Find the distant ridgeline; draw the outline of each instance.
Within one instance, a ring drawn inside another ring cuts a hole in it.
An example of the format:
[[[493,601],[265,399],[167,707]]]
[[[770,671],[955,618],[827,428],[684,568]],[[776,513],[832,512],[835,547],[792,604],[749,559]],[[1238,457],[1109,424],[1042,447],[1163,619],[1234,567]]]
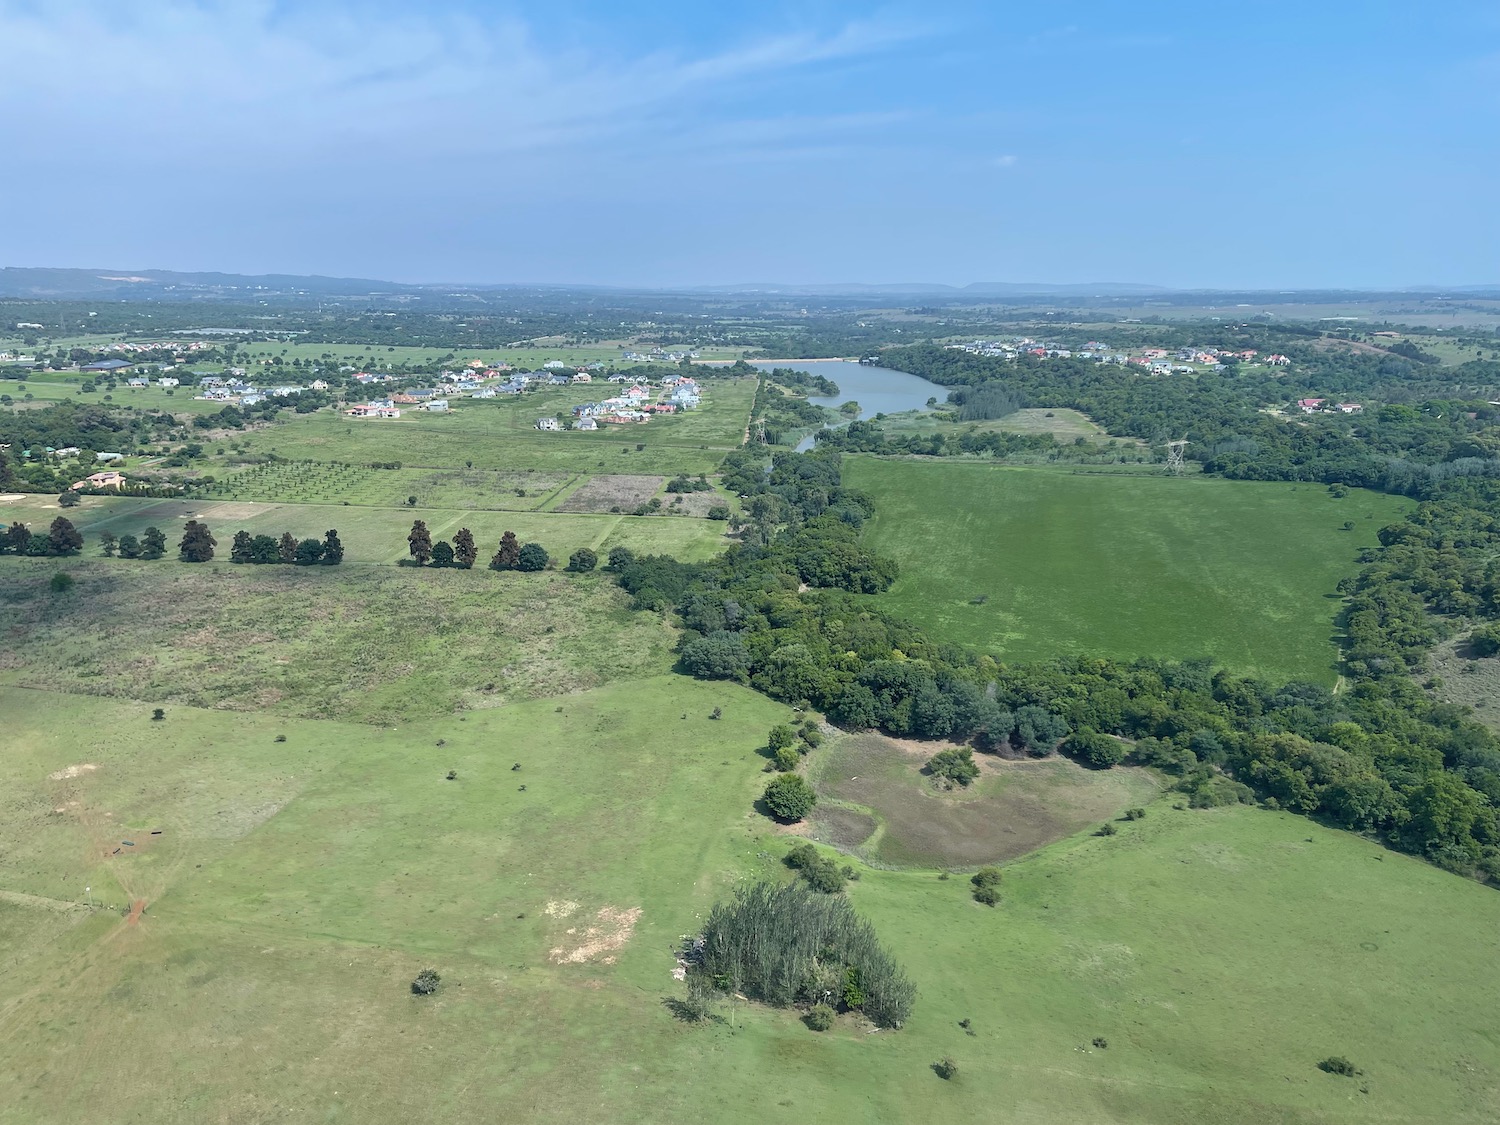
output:
[[[1406,674],[1423,660],[1433,629],[1422,622],[1424,597],[1437,609],[1496,614],[1497,604],[1487,545],[1500,544],[1500,522],[1453,502],[1424,503],[1410,520],[1382,530],[1382,543],[1350,590],[1348,667],[1354,685],[1338,695],[1311,683],[1272,684],[1193,662],[1065,659],[1027,665],[1003,665],[986,654],[930,639],[921,629],[890,617],[856,595],[883,592],[896,577],[896,565],[863,549],[858,531],[874,510],[869,496],[842,485],[838,453],[774,454],[748,449],[731,454],[724,464],[726,486],[747,496],[745,542],[700,565],[616,549],[609,566],[638,609],[675,609],[686,629],[680,648],[681,669],[697,677],[743,682],[778,700],[812,705],[846,728],[878,727],[896,736],[969,740],[992,752],[1045,754],[1097,746],[1100,734],[1122,738],[1118,758],[1167,771],[1195,807],[1250,801],[1321,817],[1462,873],[1500,881],[1500,741],[1460,707],[1433,702]],[[1437,554],[1473,582],[1429,591],[1410,575]]]

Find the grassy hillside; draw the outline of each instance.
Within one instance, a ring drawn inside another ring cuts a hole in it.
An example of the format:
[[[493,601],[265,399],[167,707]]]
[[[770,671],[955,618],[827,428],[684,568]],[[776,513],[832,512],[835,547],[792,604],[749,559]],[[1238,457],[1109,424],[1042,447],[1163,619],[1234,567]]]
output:
[[[61,567],[56,560],[6,558],[0,566],[0,625],[8,642],[0,664],[0,681],[79,693],[378,723],[499,706],[521,699],[564,693],[668,670],[673,637],[659,616],[629,612],[625,595],[602,575],[350,567],[314,568],[110,560],[65,563],[76,584],[66,594],[51,593],[47,581]]]
[[[1321,486],[1239,482],[1191,477],[1089,474],[955,462],[885,461],[857,456],[846,460],[845,481],[873,494],[878,508],[866,541],[901,561],[902,575],[881,602],[893,613],[917,620],[940,637],[985,648],[1013,661],[1076,653],[1115,657],[1209,657],[1236,669],[1274,677],[1334,681],[1336,583],[1355,569],[1356,554],[1407,504],[1399,498],[1356,490],[1339,500]]]
[[[867,869],[848,893],[910,970],[921,996],[905,1030],[870,1034],[846,1020],[819,1036],[788,1013],[738,1006],[707,1027],[679,1024],[662,1000],[679,993],[671,948],[739,878],[779,874],[790,840],[747,811],[763,779],[756,747],[785,710],[741,688],[660,677],[494,710],[378,728],[170,706],[161,723],[141,704],[1,688],[0,849],[7,858],[0,907],[0,1122],[405,1121],[780,1122],[1230,1123],[1491,1122],[1500,1112],[1500,1045],[1489,1031],[1499,997],[1500,897],[1474,884],[1293,816],[1253,810],[1179,811],[1160,801],[1113,837],[1074,836],[1008,866],[998,909],[973,904],[965,879]],[[1366,1074],[1346,1080],[1315,1069],[1328,1054],[1347,1055]],[[406,986],[426,966],[443,973],[443,990],[424,1000]],[[928,1067],[944,1054],[959,1061],[959,1077],[945,1084]],[[85,884],[112,910],[78,908]],[[133,922],[118,909],[144,900]]]

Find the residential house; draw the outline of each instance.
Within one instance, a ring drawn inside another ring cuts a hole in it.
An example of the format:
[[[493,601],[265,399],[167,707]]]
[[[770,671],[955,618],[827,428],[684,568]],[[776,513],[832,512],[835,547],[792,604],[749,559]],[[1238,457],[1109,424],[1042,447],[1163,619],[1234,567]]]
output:
[[[571,379],[571,383],[590,383],[592,380],[592,375],[586,372],[576,372]]]
[[[449,401],[445,398],[435,398],[421,405],[419,408],[431,412],[437,412],[441,413],[449,411]]]
[[[1327,400],[1323,398],[1305,398],[1297,401],[1297,406],[1305,413],[1313,413],[1322,410]]]
[[[118,359],[108,359],[91,363],[82,367],[82,371],[92,373],[115,373],[132,366],[130,362]]]
[[[180,386],[180,380],[174,377],[168,376],[164,376],[157,379],[158,386],[165,388]]]
[[[353,417],[400,418],[400,410],[392,405],[371,403],[363,405],[356,405],[345,411],[346,415]]]
[[[124,474],[115,470],[107,470],[92,474],[83,480],[75,482],[70,486],[70,490],[81,490],[88,487],[121,489],[126,482]]]
[[[593,416],[585,416],[577,422],[575,428],[580,431],[592,432],[598,430],[598,424],[596,420]]]
[[[538,418],[535,424],[537,430],[552,432],[560,430],[560,424],[557,418],[554,417]]]
[[[1348,414],[1357,414],[1362,413],[1364,409],[1363,404],[1354,402],[1337,403],[1337,408],[1341,413]]]

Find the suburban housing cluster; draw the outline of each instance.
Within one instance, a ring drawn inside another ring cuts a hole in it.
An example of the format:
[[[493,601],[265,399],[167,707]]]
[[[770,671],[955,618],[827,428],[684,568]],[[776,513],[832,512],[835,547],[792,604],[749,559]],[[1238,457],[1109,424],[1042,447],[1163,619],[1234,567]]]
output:
[[[573,429],[588,431],[598,430],[600,424],[646,423],[653,414],[671,414],[695,408],[701,403],[701,390],[696,380],[686,376],[670,375],[660,380],[659,390],[654,390],[650,380],[636,380],[616,394],[601,401],[578,404],[572,409]],[[536,428],[546,431],[558,431],[566,428],[555,416],[537,419]],[[614,376],[611,381],[627,382],[622,377]]]
[[[1140,366],[1154,374],[1191,373],[1204,369],[1222,369],[1226,360],[1277,367],[1289,367],[1292,361],[1283,354],[1270,354],[1263,357],[1254,349],[1230,351],[1213,348],[1181,348],[1170,354],[1166,348],[1150,347],[1134,352],[1119,352],[1098,341],[1089,341],[1076,350],[1022,336],[1001,340],[980,340],[944,345],[948,348],[990,357],[1015,358],[1023,355],[1041,358],[1077,358],[1112,364]]]

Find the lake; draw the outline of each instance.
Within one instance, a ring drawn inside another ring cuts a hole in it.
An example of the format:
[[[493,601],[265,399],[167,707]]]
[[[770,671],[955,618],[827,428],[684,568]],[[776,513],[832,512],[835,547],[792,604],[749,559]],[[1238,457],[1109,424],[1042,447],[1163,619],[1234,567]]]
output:
[[[837,396],[809,396],[809,401],[820,406],[836,408],[845,402],[854,401],[861,405],[861,419],[869,419],[879,412],[888,414],[914,410],[926,410],[928,398],[936,398],[940,404],[945,401],[949,389],[912,374],[845,360],[814,360],[810,361],[758,361],[753,365],[767,372],[778,367],[823,375],[838,384],[840,392]],[[800,452],[813,447],[814,439],[810,435],[796,447]]]

